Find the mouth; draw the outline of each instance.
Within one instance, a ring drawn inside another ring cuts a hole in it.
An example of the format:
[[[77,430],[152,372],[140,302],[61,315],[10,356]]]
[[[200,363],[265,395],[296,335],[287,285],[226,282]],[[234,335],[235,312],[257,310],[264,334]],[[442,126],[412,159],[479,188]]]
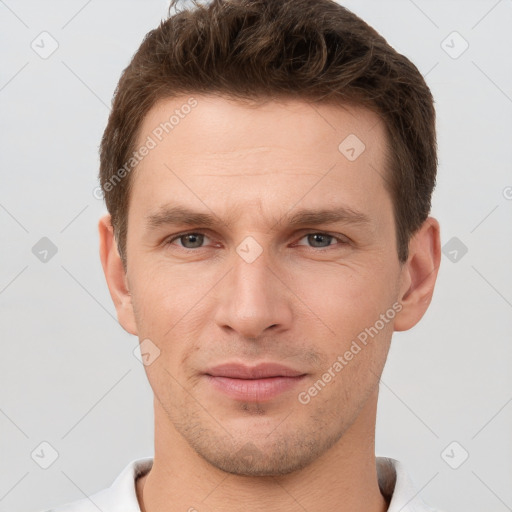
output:
[[[252,367],[237,363],[227,363],[211,368],[205,373],[208,383],[216,390],[236,400],[260,402],[270,400],[280,394],[290,390],[305,378],[307,374],[276,363],[263,363]]]

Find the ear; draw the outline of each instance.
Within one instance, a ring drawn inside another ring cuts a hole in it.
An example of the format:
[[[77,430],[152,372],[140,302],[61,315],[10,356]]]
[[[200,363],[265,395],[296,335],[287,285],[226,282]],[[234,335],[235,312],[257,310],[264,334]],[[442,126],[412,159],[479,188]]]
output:
[[[131,297],[128,287],[128,282],[118,250],[112,227],[110,214],[107,214],[100,218],[98,226],[100,247],[100,257],[107,284],[114,304],[116,308],[119,323],[128,332],[137,336],[137,330]]]
[[[438,221],[432,217],[428,217],[417,232],[413,236],[409,243],[409,256],[402,269],[402,280],[398,299],[402,306],[402,310],[395,316],[394,331],[402,331],[410,329],[419,322],[428,308],[432,298],[441,258],[440,227]]]

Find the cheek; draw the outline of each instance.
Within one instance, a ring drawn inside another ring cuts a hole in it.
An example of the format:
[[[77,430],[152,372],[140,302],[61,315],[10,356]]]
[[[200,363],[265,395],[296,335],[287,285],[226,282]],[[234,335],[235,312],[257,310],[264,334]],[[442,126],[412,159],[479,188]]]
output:
[[[180,265],[151,263],[139,266],[142,270],[134,281],[132,289],[132,299],[140,340],[148,338],[159,347],[160,355],[156,362],[165,364],[166,368],[174,374],[179,373],[184,369],[183,358],[196,351],[199,340],[205,337],[201,335],[208,313],[204,309],[208,302],[206,296],[217,280],[211,271],[200,270],[192,265]],[[150,373],[155,369],[160,368],[161,364],[156,364],[145,368]]]
[[[385,314],[391,307],[394,300],[390,279],[393,275],[390,268],[387,273],[374,271],[380,266],[376,264],[358,268],[338,265],[318,272],[303,273],[300,279],[296,279],[297,287],[296,293],[309,308],[299,307],[306,314],[311,315],[308,308],[314,313],[308,322],[300,322],[308,331],[312,342],[317,343],[317,349],[323,353],[325,364],[317,378],[328,380],[332,378],[332,382],[328,386],[331,391],[323,395],[325,400],[330,392],[338,395],[340,405],[346,403],[351,395],[366,394],[373,385],[385,362],[393,330],[392,318],[394,311],[382,321],[381,314]],[[325,375],[329,370],[337,376]],[[315,324],[319,328],[312,330]]]
[[[327,335],[332,335],[342,345],[366,327],[373,324],[389,306],[387,302],[391,299],[391,295],[386,291],[390,288],[382,280],[382,275],[377,275],[366,268],[336,264],[327,266],[307,269],[303,269],[293,277],[291,290],[304,302],[298,307],[306,314],[312,314],[318,324],[323,327]]]
[[[172,300],[173,294],[173,290],[168,285],[165,279],[150,279],[146,276],[139,276],[139,278],[133,286],[131,290],[134,313],[140,340],[149,339],[159,347],[160,351],[166,351],[167,347],[163,340],[172,333],[172,329],[179,319],[179,312],[176,300]]]
[[[133,291],[133,298],[136,303],[144,321],[150,320],[156,324],[163,322],[174,324],[177,320],[191,310],[200,298],[208,292],[210,278],[205,274],[204,270],[189,264],[172,264],[168,262],[159,263],[149,260],[139,265],[143,270],[138,274]]]

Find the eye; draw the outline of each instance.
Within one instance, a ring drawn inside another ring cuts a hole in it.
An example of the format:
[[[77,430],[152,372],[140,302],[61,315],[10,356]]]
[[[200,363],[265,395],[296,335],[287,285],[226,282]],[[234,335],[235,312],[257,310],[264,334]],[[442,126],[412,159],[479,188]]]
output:
[[[349,242],[344,238],[321,232],[314,232],[305,234],[295,245],[307,245],[312,248],[320,249],[338,245],[345,245]],[[190,232],[179,234],[174,236],[165,243],[168,245],[176,245],[181,248],[191,250],[204,248],[206,240],[207,241],[211,239],[203,233],[197,232]],[[299,243],[303,240],[306,240],[306,243]]]
[[[194,249],[201,248],[205,239],[208,239],[205,234],[192,232],[178,235],[167,241],[168,244],[173,244],[174,241],[179,241],[178,246],[187,249]]]
[[[310,233],[301,238],[301,240],[306,239],[308,243],[311,247],[316,248],[321,248],[328,247],[332,245],[337,245],[330,242],[339,242],[340,244],[344,244],[349,243],[345,240],[334,236],[329,234],[320,232],[315,233]],[[305,245],[299,243],[296,245]]]

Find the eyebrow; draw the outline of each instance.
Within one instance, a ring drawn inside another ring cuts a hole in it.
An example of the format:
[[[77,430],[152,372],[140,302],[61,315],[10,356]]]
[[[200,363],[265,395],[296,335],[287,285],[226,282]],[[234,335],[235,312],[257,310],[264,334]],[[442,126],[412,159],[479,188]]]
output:
[[[302,209],[290,216],[284,216],[279,221],[275,222],[274,226],[286,222],[288,226],[293,227],[304,225],[331,224],[339,222],[364,227],[372,224],[371,219],[365,214],[348,207],[342,206],[330,209],[325,208],[317,209]],[[157,211],[146,216],[146,230],[153,231],[163,226],[168,226],[179,225],[209,228],[219,224],[224,224],[230,228],[232,222],[224,222],[214,214],[198,212],[183,206],[163,206]]]

